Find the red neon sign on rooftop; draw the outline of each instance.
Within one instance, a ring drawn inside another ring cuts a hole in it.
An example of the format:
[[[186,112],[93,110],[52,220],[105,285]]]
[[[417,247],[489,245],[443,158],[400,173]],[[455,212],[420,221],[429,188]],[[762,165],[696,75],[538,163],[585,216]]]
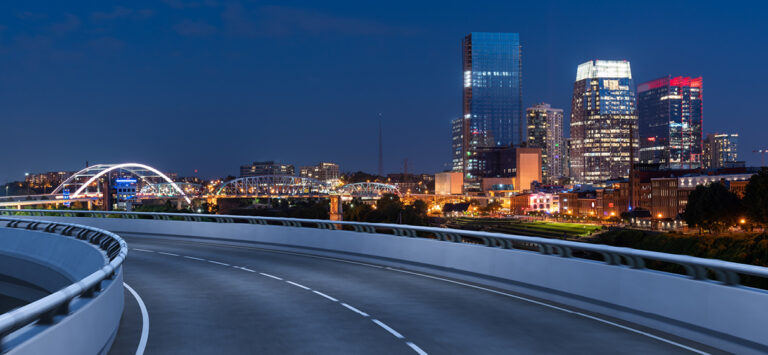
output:
[[[703,82],[702,77],[693,78],[687,77],[678,76],[676,77],[666,77],[657,79],[643,83],[638,86],[638,92],[642,92],[655,89],[666,86],[692,87],[696,87],[701,88]]]

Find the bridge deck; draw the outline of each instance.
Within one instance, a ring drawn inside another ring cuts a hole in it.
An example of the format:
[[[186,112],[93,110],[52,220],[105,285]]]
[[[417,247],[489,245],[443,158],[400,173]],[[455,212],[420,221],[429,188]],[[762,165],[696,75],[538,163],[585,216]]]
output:
[[[391,269],[294,254],[249,248],[164,240],[129,236],[125,237],[131,250],[125,265],[125,281],[139,293],[148,308],[150,322],[147,354],[182,353],[321,353],[412,354],[418,350],[433,354],[508,353],[689,353],[684,348],[624,329],[571,313],[512,297],[490,289],[483,289]],[[111,354],[133,354],[139,341],[142,324],[138,306],[134,298],[126,292],[126,308],[121,326]],[[666,339],[709,352],[714,350],[672,336],[650,332]]]

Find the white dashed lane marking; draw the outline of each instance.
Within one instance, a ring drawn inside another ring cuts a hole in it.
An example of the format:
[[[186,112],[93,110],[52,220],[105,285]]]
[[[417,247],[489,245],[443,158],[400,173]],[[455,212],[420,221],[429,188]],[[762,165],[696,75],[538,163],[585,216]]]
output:
[[[405,337],[384,323],[376,319],[372,319],[372,321],[399,339],[403,339]]]
[[[364,317],[368,317],[370,316],[366,313],[361,311],[356,308],[345,303],[341,303],[341,305],[350,310]]]
[[[258,274],[260,274],[267,277],[282,281],[283,279],[279,277],[269,274],[261,272]]]
[[[285,281],[290,284],[306,290],[310,290],[310,288],[300,284],[290,281]]]
[[[276,280],[282,281],[305,290],[310,290],[314,293],[333,302],[339,302],[339,300],[331,296],[298,283],[289,280],[285,280],[280,277],[265,273],[259,271],[259,274]],[[257,272],[245,267],[231,265],[227,263],[190,256],[158,251],[156,253],[169,256],[181,256],[184,258],[199,261],[206,261],[214,264],[231,267],[248,272],[254,273]],[[386,324],[376,319],[372,319],[373,322],[394,336],[399,339],[405,339],[404,336]],[[318,257],[319,258],[378,268],[385,268],[380,266],[343,260],[334,258]],[[370,315],[346,303],[339,303],[344,307],[364,317],[368,317]],[[428,354],[412,342],[406,342],[407,345],[419,355],[425,355]],[[133,250],[151,253],[154,253],[155,251],[143,249],[133,248]],[[402,271],[393,269],[387,267],[386,269],[397,271]]]
[[[321,292],[314,290],[312,292],[321,296],[334,302],[338,302],[338,300],[337,299],[327,295]]]

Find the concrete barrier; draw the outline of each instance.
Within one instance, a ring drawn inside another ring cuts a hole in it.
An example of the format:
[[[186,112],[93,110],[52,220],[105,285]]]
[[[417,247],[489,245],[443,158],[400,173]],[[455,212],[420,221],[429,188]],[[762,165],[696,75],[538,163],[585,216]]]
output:
[[[121,263],[125,253],[121,253],[118,260],[111,260],[98,246],[73,236],[60,235],[64,230],[83,231],[70,226],[60,225],[54,227],[49,225],[42,231],[32,229],[0,227],[0,273],[41,287],[50,293],[27,305],[0,315],[0,351],[9,354],[107,354],[118,329],[123,310],[124,300]],[[3,220],[0,225],[4,226],[9,221]]]

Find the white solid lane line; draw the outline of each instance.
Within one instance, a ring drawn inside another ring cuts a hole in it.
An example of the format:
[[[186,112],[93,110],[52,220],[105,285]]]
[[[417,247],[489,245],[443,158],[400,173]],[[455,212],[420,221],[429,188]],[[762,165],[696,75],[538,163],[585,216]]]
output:
[[[301,288],[306,290],[310,290],[310,288],[300,284],[290,281],[285,281],[290,284]]]
[[[279,277],[265,273],[261,272],[258,274],[260,274],[264,276],[278,280],[280,280],[282,281],[283,279]]]
[[[211,263],[224,266],[232,266],[229,264],[220,262],[211,260],[206,260],[210,263]]]
[[[361,311],[356,308],[345,303],[341,303],[341,305],[350,310],[354,312],[359,314],[364,317],[368,317],[370,316],[366,313]]]
[[[205,261],[205,259],[189,256],[183,256],[184,258],[200,261]]]
[[[149,318],[147,309],[143,301],[136,291],[127,284],[123,283],[124,287],[131,293],[136,300],[139,306],[140,310],[142,314],[142,329],[139,344],[136,351],[135,355],[143,355],[147,344],[148,339],[149,323]]]
[[[420,355],[426,355],[428,354],[419,347],[413,343],[411,342],[406,342],[406,344],[410,347],[417,353]]]
[[[321,296],[334,302],[338,302],[338,300],[337,299],[323,293],[315,290],[313,290],[313,292]]]
[[[180,256],[177,254],[167,252],[163,252],[161,251],[156,253],[170,256]]]
[[[667,343],[698,354],[705,355],[711,354],[668,339],[664,338],[636,329],[613,322],[597,317],[579,312],[570,310],[549,304],[524,297],[511,294],[483,287],[439,277],[414,272],[386,267],[388,270],[424,277],[434,279],[481,290],[505,296],[528,302],[557,310],[591,319],[599,322],[617,327],[638,334]]]
[[[399,339],[403,339],[405,337],[387,325],[380,321],[376,319],[372,319],[372,321]]]

